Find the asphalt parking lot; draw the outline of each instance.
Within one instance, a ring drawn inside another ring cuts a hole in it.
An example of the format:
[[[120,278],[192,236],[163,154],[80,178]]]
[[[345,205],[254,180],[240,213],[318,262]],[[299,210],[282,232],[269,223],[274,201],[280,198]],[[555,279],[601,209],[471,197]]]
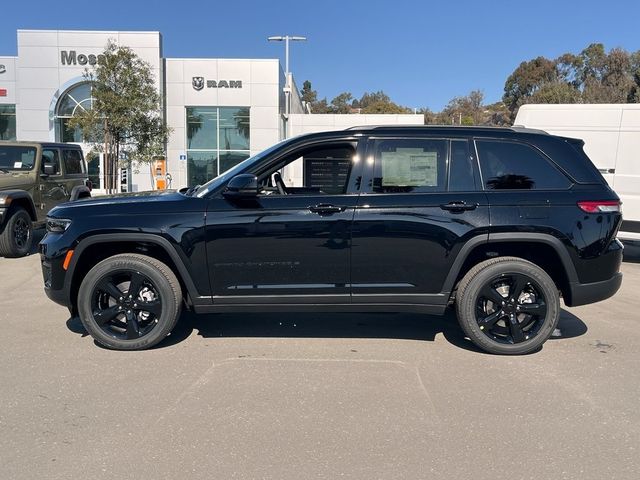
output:
[[[594,305],[563,310],[561,321],[562,338],[552,339],[538,353],[520,357],[502,357],[479,353],[461,334],[452,315],[444,319],[402,314],[297,314],[183,316],[178,330],[157,348],[146,352],[116,352],[97,347],[67,310],[52,303],[44,296],[38,255],[20,259],[0,259],[0,324],[3,331],[0,352],[0,479],[219,479],[304,479],[308,478],[399,479],[437,478],[514,479],[637,479],[640,475],[640,298],[640,263],[625,262],[623,287],[615,298]]]

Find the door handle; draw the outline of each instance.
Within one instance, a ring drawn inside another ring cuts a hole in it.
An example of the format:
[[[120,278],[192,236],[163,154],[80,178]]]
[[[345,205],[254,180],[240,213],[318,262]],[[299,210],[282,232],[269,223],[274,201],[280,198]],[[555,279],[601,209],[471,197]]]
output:
[[[338,213],[344,211],[346,207],[327,204],[317,204],[319,205],[309,206],[308,210],[314,213],[323,214],[329,214]]]
[[[458,212],[474,210],[477,208],[478,204],[476,203],[467,204],[466,202],[462,201],[453,201],[446,204],[441,204],[440,207],[441,209],[453,212]]]

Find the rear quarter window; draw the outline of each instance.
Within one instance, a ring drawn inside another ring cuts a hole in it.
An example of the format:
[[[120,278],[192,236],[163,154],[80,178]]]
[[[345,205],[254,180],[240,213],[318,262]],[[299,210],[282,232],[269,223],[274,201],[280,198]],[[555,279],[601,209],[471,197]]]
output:
[[[554,164],[535,148],[527,144],[509,141],[489,140],[475,140],[485,189],[492,190],[559,190],[568,189],[571,185],[570,181]]]

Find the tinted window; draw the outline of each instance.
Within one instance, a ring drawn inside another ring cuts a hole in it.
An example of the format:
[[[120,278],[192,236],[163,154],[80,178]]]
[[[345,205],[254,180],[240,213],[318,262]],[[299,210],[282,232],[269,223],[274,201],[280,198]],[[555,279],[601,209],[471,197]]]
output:
[[[373,186],[373,191],[379,193],[435,192],[445,190],[446,176],[447,140],[433,139],[392,139],[376,140],[374,144],[375,160]]]
[[[264,187],[264,194],[279,194],[281,190],[276,187],[281,181],[287,195],[345,194],[347,190],[355,153],[355,143],[342,144],[324,145],[305,149],[288,156],[283,162],[271,168],[268,172],[262,173],[260,177],[268,180]]]
[[[0,168],[8,170],[31,170],[34,166],[36,155],[36,148],[32,147],[14,146],[0,146]]]
[[[82,156],[79,150],[63,150],[63,154],[64,168],[66,174],[79,174],[84,173],[83,163],[82,160]]]
[[[570,181],[539,152],[529,145],[514,142],[496,141],[476,141],[483,178],[486,189],[567,189],[570,185]]]
[[[475,178],[476,169],[474,165],[474,160],[469,151],[469,143],[465,140],[453,140],[451,144],[450,169],[449,176],[449,191],[473,191],[477,189]]]
[[[58,154],[58,150],[43,149],[42,154],[42,163],[41,168],[43,173],[46,165],[54,165],[54,175],[60,174],[60,163]]]

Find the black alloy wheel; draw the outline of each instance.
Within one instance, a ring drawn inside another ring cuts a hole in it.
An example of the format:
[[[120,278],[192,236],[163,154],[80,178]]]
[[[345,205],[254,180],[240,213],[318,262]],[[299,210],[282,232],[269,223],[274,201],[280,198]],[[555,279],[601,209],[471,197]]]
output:
[[[13,229],[14,241],[16,246],[19,250],[23,250],[29,247],[31,243],[31,236],[32,234],[30,222],[21,215],[14,223]]]
[[[155,328],[162,313],[162,306],[161,297],[157,288],[150,279],[139,271],[130,271],[124,270],[107,275],[95,286],[92,298],[92,310],[93,318],[104,333],[120,340],[134,340],[148,334]]]
[[[101,261],[90,270],[82,281],[78,293],[78,310],[81,321],[87,330],[97,342],[110,348],[121,350],[139,350],[151,347],[164,339],[171,331],[177,322],[181,309],[182,297],[181,286],[173,271],[165,264],[154,258],[138,254],[118,254]]]
[[[3,229],[0,232],[0,256],[11,257],[22,257],[30,253],[33,239],[33,230],[31,217],[27,211],[21,207],[15,208],[11,211]]]
[[[536,351],[549,337],[557,325],[560,314],[560,305],[558,288],[548,274],[538,266],[524,259],[515,257],[498,257],[480,263],[469,270],[459,283],[456,295],[456,307],[458,320],[467,337],[478,347],[490,353],[499,354],[524,354]]]
[[[510,274],[502,274],[489,281],[480,292],[476,306],[477,311],[476,318],[478,325],[485,335],[498,342],[508,344],[520,343],[531,339],[537,335],[547,315],[547,307],[543,291],[532,278],[522,274],[512,273]]]

